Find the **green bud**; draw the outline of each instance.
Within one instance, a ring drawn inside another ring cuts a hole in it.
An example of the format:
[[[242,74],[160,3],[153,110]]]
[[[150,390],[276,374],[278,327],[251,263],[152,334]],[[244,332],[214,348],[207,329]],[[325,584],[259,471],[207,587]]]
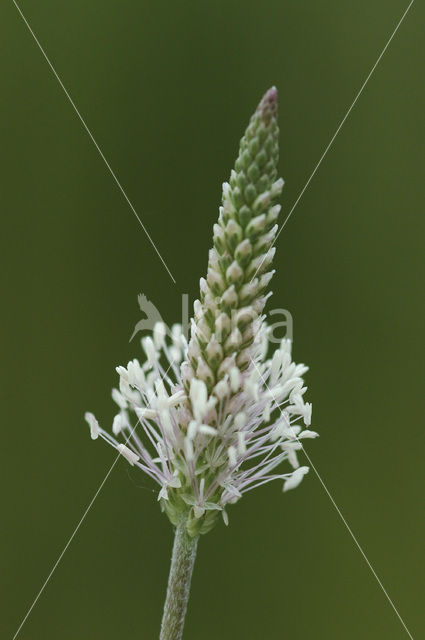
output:
[[[248,224],[252,217],[252,211],[247,205],[243,204],[238,213],[238,219],[243,228],[244,227]]]
[[[238,223],[234,219],[230,219],[227,224],[225,230],[225,235],[230,252],[234,250],[243,237],[243,233],[242,229]]]
[[[248,205],[252,203],[255,199],[257,195],[256,187],[252,184],[248,184],[248,185],[245,189],[244,193],[245,199]]]
[[[244,273],[242,269],[239,265],[235,259],[226,271],[226,279],[229,284],[233,284],[236,286],[240,285],[243,281]]]
[[[242,268],[245,268],[249,263],[251,259],[252,253],[252,247],[251,243],[248,239],[244,239],[236,248],[235,253],[235,257],[238,262]]]
[[[251,237],[256,235],[260,233],[264,229],[266,222],[266,217],[264,213],[252,219],[248,225],[245,232],[247,237]]]
[[[257,181],[260,177],[260,171],[256,163],[254,162],[248,167],[247,172],[248,178],[252,181],[250,182],[256,183]]]
[[[221,302],[225,309],[229,309],[236,308],[238,304],[238,297],[233,283],[223,294],[221,297]]]

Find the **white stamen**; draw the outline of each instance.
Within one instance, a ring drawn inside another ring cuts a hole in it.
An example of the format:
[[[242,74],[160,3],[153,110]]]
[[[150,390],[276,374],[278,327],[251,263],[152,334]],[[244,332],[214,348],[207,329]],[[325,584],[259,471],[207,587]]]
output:
[[[296,451],[302,449],[301,443],[292,441],[293,442],[286,442],[281,445],[282,450],[287,452],[288,460],[293,468],[296,469],[300,466],[297,458]]]
[[[126,368],[122,366],[118,366],[117,368],[116,366],[116,372],[120,375],[118,376],[125,378],[127,381],[128,379],[128,373]]]
[[[271,403],[269,402],[268,402],[265,407],[263,413],[263,421],[265,422],[269,422],[270,420],[271,407]]]
[[[203,424],[199,426],[199,432],[205,435],[209,435],[213,436],[217,435],[217,430],[214,428],[208,425],[203,425]]]
[[[123,427],[123,422],[121,414],[117,414],[114,418],[112,426],[112,431],[114,435],[118,435],[121,431]]]
[[[154,366],[157,360],[157,353],[152,339],[149,336],[142,339],[142,345],[147,357],[149,365],[152,367]]]
[[[307,402],[304,406],[304,417],[303,415],[305,425],[310,427],[311,423],[312,409],[312,404]]]
[[[230,389],[229,386],[228,382],[225,380],[220,380],[215,386],[213,390],[214,393],[219,400],[224,400],[229,394]]]
[[[238,452],[241,456],[242,455],[246,453],[246,448],[245,433],[240,431],[239,433],[238,431]]]
[[[185,455],[187,460],[190,461],[194,459],[194,451],[193,447],[192,442],[187,436],[184,440]]]
[[[279,349],[275,351],[272,359],[270,375],[269,386],[273,386],[276,384],[279,374],[283,359],[283,352]]]
[[[154,326],[153,334],[154,340],[154,344],[157,350],[162,349],[165,343],[166,325],[162,322],[157,322]]]
[[[239,369],[236,367],[232,367],[229,372],[230,376],[230,383],[231,389],[234,393],[235,392],[239,389],[241,380],[241,375]]]
[[[164,431],[165,431],[170,435],[174,434],[173,433],[173,427],[171,418],[170,413],[168,410],[165,409],[160,412],[160,418]]]
[[[85,419],[89,425],[90,429],[90,431],[91,439],[94,440],[98,438],[100,432],[100,428],[97,420],[93,414],[89,412],[85,412]]]
[[[244,387],[245,392],[249,396],[250,400],[257,402],[259,398],[259,388],[258,381],[259,373],[256,367],[252,372],[249,377],[245,382]]]
[[[139,459],[139,456],[137,455],[125,445],[123,444],[118,444],[116,448],[122,456],[126,458],[129,463],[133,466]]]
[[[300,467],[293,472],[290,477],[285,480],[283,487],[283,491],[285,492],[291,489],[295,488],[300,484],[302,480],[304,475],[309,472],[309,468],[305,466]]]
[[[124,370],[128,374],[119,376],[130,385],[142,388],[146,385],[146,380],[145,375],[137,359],[133,359],[135,360],[129,362],[127,366],[128,371]]]
[[[190,397],[194,413],[195,419],[201,421],[205,413],[207,404],[207,388],[204,382],[196,378],[193,378],[191,383],[190,392]]]
[[[229,466],[232,467],[236,466],[237,462],[236,448],[233,445],[228,448],[228,450]]]
[[[236,430],[240,430],[245,426],[247,421],[247,417],[245,413],[243,412],[238,412],[234,418],[234,423]]]
[[[113,389],[112,390],[112,398],[117,405],[122,409],[126,409],[128,404],[126,400],[122,394],[115,388]]]
[[[183,390],[179,390],[168,398],[168,403],[170,407],[179,404],[186,396],[185,392]]]
[[[189,424],[187,431],[187,438],[192,441],[196,434],[198,429],[198,425],[196,421],[194,420],[192,420]]]
[[[153,419],[157,417],[157,411],[152,409],[150,409],[143,407],[134,407],[134,410],[137,416],[140,420],[147,419]]]
[[[301,432],[298,437],[299,439],[308,438],[315,438],[319,436],[319,435],[317,432],[308,430],[305,430]]]

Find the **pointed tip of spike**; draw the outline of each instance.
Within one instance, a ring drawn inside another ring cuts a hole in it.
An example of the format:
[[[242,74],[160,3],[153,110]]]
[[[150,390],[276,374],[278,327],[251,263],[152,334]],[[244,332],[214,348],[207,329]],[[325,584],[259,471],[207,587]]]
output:
[[[278,97],[278,93],[277,89],[274,85],[270,88],[269,88],[267,92],[265,93],[264,98],[265,99],[270,103],[277,102]]]
[[[276,116],[277,112],[278,96],[278,92],[276,87],[272,85],[264,95],[262,99],[257,108],[257,112],[263,120],[267,122]]]

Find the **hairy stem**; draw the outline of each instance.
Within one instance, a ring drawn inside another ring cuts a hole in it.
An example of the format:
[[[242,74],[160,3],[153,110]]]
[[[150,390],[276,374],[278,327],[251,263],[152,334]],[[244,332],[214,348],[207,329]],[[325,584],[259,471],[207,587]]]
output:
[[[196,554],[199,535],[195,537],[190,537],[187,532],[186,525],[186,517],[182,517],[178,523],[175,532],[175,536],[172,554],[170,571],[161,629],[160,640],[180,640],[182,637],[186,611],[189,597],[191,580]]]

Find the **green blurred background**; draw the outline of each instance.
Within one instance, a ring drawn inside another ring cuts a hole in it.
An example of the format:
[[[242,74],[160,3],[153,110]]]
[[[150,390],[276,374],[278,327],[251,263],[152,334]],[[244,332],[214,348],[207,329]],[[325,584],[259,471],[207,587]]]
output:
[[[92,443],[82,414],[89,408],[108,426],[115,410],[109,392],[117,377],[113,368],[140,353],[129,337],[140,315],[136,298],[139,291],[155,302],[168,323],[181,319],[180,294],[197,295],[199,277],[204,274],[223,181],[228,177],[242,132],[264,90],[276,83],[280,93],[281,173],[285,178],[284,213],[292,206],[408,4],[400,1],[251,1],[171,2],[22,0],[19,4],[175,277],[174,286],[11,1],[1,7],[1,175],[2,347],[2,448],[1,638],[11,638],[113,461],[115,451],[100,442]],[[415,639],[423,632],[423,352],[424,127],[423,43],[424,7],[417,1],[412,8],[279,238],[272,306],[289,308],[294,318],[294,355],[311,366],[308,381],[319,440],[307,442],[313,461]],[[279,482],[260,488],[230,510],[230,528],[221,525],[201,540],[185,634],[185,639],[401,639],[408,637],[313,472],[296,491],[282,495]],[[173,531],[160,513],[150,482],[121,460],[113,471],[19,635],[23,639],[157,638]]]

